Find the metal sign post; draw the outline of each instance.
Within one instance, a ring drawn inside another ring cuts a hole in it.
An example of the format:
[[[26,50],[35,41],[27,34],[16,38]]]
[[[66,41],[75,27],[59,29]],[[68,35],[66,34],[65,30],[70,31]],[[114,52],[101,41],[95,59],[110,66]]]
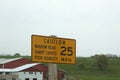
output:
[[[48,65],[49,69],[48,73],[49,71],[49,80],[57,80],[57,64],[53,64],[49,63]]]

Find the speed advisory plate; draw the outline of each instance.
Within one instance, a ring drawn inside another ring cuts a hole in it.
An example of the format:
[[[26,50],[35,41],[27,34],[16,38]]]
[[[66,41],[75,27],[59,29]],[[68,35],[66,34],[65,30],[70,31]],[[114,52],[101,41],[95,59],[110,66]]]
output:
[[[57,38],[48,36],[32,35],[31,40],[31,49],[32,61],[39,62],[55,63],[60,63],[71,64],[75,64],[76,60],[76,41],[75,39],[61,38]]]

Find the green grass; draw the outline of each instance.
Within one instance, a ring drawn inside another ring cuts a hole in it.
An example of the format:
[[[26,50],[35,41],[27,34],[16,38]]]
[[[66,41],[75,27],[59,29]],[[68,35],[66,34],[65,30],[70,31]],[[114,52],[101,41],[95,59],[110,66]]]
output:
[[[101,71],[96,67],[95,68],[93,64],[92,66],[92,64],[94,60],[95,59],[89,58],[77,58],[77,59],[77,63],[73,65],[71,64],[59,64],[58,67],[64,69],[66,72],[67,76],[76,78],[80,80],[120,80],[120,59],[109,59],[109,63],[107,68],[105,70]],[[84,67],[86,68],[81,69],[78,67],[78,63],[79,63],[78,61],[81,61],[81,62],[84,61]]]

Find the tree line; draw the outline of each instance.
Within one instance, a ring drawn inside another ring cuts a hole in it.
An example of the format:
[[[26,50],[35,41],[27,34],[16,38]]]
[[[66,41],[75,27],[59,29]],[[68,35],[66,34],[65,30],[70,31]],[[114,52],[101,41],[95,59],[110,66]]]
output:
[[[7,59],[11,58],[24,57],[28,59],[31,59],[31,56],[25,55],[24,56],[19,53],[16,53],[12,55],[10,54],[0,54],[0,58],[9,58]]]

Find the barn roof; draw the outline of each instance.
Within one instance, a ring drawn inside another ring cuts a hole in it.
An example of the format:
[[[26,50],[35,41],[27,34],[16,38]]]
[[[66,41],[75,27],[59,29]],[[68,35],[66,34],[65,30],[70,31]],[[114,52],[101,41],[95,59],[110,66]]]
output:
[[[0,72],[12,72],[12,69],[0,69]]]
[[[26,64],[22,66],[15,68],[12,70],[17,72],[31,67],[32,67],[40,63],[32,63],[30,64]]]
[[[32,64],[27,64],[16,68],[10,69],[3,69],[5,68],[0,69],[0,72],[18,72],[23,70],[34,66],[40,63],[30,63]]]
[[[21,57],[17,58],[9,59],[5,59],[1,58],[0,60],[0,64],[4,64],[9,62],[17,60],[23,58]]]

